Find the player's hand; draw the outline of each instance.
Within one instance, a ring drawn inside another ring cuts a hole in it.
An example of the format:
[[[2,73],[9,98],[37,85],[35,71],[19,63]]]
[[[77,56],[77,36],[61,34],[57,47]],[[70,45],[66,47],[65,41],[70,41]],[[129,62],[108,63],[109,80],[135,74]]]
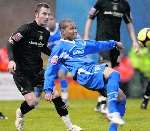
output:
[[[12,61],[9,61],[8,65],[8,69],[10,73],[14,74],[16,69],[16,63],[15,62],[11,60]]]
[[[140,49],[139,44],[136,42],[133,43],[133,48],[134,48],[136,53],[139,53]]]
[[[119,49],[124,49],[122,42],[116,42],[116,47]]]
[[[53,98],[52,93],[46,93],[44,98],[46,99],[44,100],[51,101],[52,101],[52,96]]]

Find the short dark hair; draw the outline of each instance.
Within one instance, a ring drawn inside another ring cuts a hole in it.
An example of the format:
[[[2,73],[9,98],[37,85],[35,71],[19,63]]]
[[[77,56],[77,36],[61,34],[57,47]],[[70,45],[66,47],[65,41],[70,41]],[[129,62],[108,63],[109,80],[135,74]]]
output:
[[[61,31],[65,29],[66,28],[68,23],[75,23],[70,19],[65,19],[63,20],[59,23],[59,27]]]
[[[35,13],[38,13],[39,11],[42,7],[50,9],[48,8],[50,8],[49,4],[42,2],[44,3],[38,3],[35,8]]]

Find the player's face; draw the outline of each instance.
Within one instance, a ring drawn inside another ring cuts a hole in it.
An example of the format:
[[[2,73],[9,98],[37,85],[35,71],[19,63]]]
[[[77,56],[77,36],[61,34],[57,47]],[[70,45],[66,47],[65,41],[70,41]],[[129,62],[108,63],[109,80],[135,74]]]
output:
[[[50,30],[50,31],[54,31],[56,22],[54,16],[50,15],[48,21],[48,26]]]
[[[50,9],[49,8],[41,7],[41,10],[40,8],[39,12],[36,13],[36,20],[37,24],[41,26],[45,26],[45,28],[48,24],[48,20],[50,13]]]
[[[67,23],[67,27],[65,29],[63,33],[64,39],[73,40],[75,39],[77,35],[77,31],[76,27],[74,23]]]

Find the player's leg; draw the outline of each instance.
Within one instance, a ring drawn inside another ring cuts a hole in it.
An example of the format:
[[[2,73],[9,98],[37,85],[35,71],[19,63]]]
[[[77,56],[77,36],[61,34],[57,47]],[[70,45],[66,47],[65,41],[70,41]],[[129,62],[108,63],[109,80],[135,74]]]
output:
[[[81,68],[79,68],[76,76],[74,77],[77,82],[81,85],[91,90],[100,90],[105,89],[107,90],[108,108],[108,112],[109,110],[108,116],[109,120],[113,123],[120,124],[118,125],[124,124],[124,120],[121,117],[118,107],[118,97],[120,96],[119,87],[120,76],[118,72],[114,71],[112,68],[108,67],[106,67],[106,64],[102,64],[88,67],[90,66],[85,66]],[[105,77],[107,84],[107,86],[105,86],[105,84],[104,77]]]
[[[80,126],[73,125],[69,116],[67,107],[65,103],[65,101],[64,103],[61,97],[57,91],[56,89],[53,93],[53,97],[52,101],[54,104],[56,110],[58,114],[61,118],[67,128],[68,131],[82,131],[82,128],[78,127]]]
[[[80,131],[83,129],[81,129],[77,125],[76,130],[74,129],[74,127],[72,123],[68,114],[68,110],[66,105],[64,101],[63,103],[63,101],[57,90],[54,89],[52,94],[53,96],[52,101],[54,104],[56,110],[59,116],[60,116],[64,123],[68,131],[73,131],[73,128],[74,130],[75,131]],[[44,81],[44,86],[49,86],[49,78],[50,78],[49,74],[49,70],[47,69],[44,76],[45,80]],[[78,130],[77,129],[77,127],[78,127],[78,129],[80,129],[80,130]]]
[[[102,79],[98,79],[101,77],[102,71],[104,75],[107,80],[106,83],[107,81],[107,87],[105,86],[103,87],[107,90],[108,108],[108,113],[107,115],[109,119],[111,122],[110,127],[110,131],[116,131],[118,127],[118,125],[124,124],[124,120],[122,118],[125,112],[125,107],[126,101],[125,97],[126,98],[124,94],[119,88],[119,84],[120,78],[119,73],[114,71],[112,68],[108,67],[105,68],[103,72],[102,66],[99,67],[102,67],[100,73],[99,71],[99,75],[95,75],[93,78],[94,83],[96,83],[96,81],[99,81],[98,86],[98,87],[102,87],[102,81],[105,81],[101,78]],[[93,86],[91,85],[90,85],[91,87]],[[91,81],[90,83],[92,83]]]
[[[118,97],[122,96],[118,93],[122,93],[119,91],[119,87],[120,77],[119,73],[113,70],[112,68],[106,67],[104,71],[104,76],[106,80],[107,78],[107,92],[108,106],[108,110],[109,112],[108,117],[111,121],[112,122],[118,124],[124,124],[124,120],[122,119],[118,108],[119,108],[118,101]]]
[[[149,80],[147,85],[145,93],[144,92],[143,100],[141,104],[141,109],[147,109],[148,104],[150,97],[150,80]]]
[[[25,99],[25,101],[23,101],[19,108],[16,111],[16,118],[15,125],[18,131],[22,131],[24,130],[23,127],[24,122],[23,117],[24,119],[25,114],[32,110],[36,106],[38,102],[33,90],[34,90],[31,85],[30,81],[22,75],[15,74],[13,77],[14,77],[15,82],[17,86],[17,87],[24,97]]]
[[[91,66],[91,69],[89,66],[81,68],[79,68],[77,73],[76,80],[78,82],[85,87],[91,90],[99,90],[100,92],[105,89],[107,90],[108,102],[108,106],[109,110],[108,117],[111,122],[112,123],[116,123],[110,125],[111,130],[116,128],[117,130],[118,125],[124,124],[124,121],[121,116],[120,111],[121,111],[126,108],[119,109],[119,106],[121,106],[121,101],[118,105],[119,100],[117,99],[121,96],[121,92],[119,90],[119,82],[120,80],[119,73],[115,72],[111,69],[113,68],[106,67],[106,64],[100,64],[102,65]],[[105,82],[107,82],[107,89],[105,86],[104,78],[103,73],[105,76],[105,78],[109,79]],[[125,107],[125,103],[123,104],[124,106],[122,107]]]
[[[37,104],[38,102],[36,97],[34,93],[35,92],[31,92],[29,93],[28,93],[24,95],[25,101],[23,102],[22,103],[20,107],[18,109],[17,107],[16,114],[16,119],[15,124],[18,131],[23,131],[23,127],[24,121],[23,119],[26,113],[27,113],[33,109],[34,109],[34,108]]]
[[[117,104],[118,106],[118,110],[120,114],[121,117],[123,118],[125,114],[125,112],[126,106],[125,108],[126,102],[126,97],[122,90],[120,88],[119,90],[119,96],[120,94],[119,100]],[[119,125],[115,123],[111,122],[110,121],[109,130],[110,131],[117,131],[118,129],[118,127]]]
[[[6,117],[1,111],[0,114],[0,120],[7,119],[8,119],[7,115]]]

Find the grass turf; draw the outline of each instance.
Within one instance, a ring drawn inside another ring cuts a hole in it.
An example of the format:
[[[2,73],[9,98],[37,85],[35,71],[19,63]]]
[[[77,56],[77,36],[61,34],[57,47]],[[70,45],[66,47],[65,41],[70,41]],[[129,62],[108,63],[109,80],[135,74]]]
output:
[[[108,122],[102,114],[93,111],[93,109],[96,104],[96,100],[73,100],[69,101],[69,112],[70,116],[72,119],[73,123],[78,125],[84,129],[84,131],[108,131]],[[42,100],[38,108],[32,111],[26,115],[25,122],[25,131],[66,131],[66,129],[63,123],[60,119],[60,118],[56,113],[54,107],[52,103],[50,104],[47,102]],[[140,107],[141,100],[137,99],[128,99],[127,102],[127,107],[125,119],[127,123],[123,126],[119,128],[119,131],[150,131],[150,109],[144,110],[142,110],[138,107]],[[21,101],[0,101],[0,112],[4,113],[8,118],[7,120],[0,120],[0,131],[16,131],[14,124],[15,118],[15,114],[16,108],[20,106]]]

